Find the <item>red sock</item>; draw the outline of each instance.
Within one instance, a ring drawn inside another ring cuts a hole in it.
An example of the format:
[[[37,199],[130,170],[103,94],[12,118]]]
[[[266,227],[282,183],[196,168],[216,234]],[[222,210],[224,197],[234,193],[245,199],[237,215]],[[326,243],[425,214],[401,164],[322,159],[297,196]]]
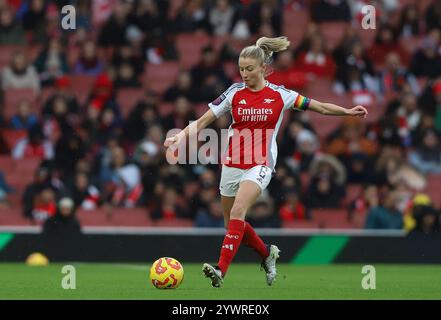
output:
[[[263,259],[267,257],[268,257],[269,253],[267,247],[260,237],[257,234],[250,224],[246,222],[244,233],[242,240],[242,243],[249,247],[254,249],[260,256]]]
[[[243,238],[245,227],[245,222],[241,220],[235,219],[231,219],[228,225],[228,229],[223,242],[221,250],[220,257],[218,262],[218,266],[220,269],[223,275],[225,275],[229,266],[238,250]]]

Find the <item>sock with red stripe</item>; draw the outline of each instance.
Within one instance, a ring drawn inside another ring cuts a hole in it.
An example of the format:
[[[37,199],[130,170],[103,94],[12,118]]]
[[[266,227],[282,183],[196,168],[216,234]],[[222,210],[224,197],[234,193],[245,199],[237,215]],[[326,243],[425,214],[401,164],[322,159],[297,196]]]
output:
[[[223,242],[222,246],[219,260],[217,265],[221,271],[224,276],[228,269],[228,268],[237,252],[242,240],[244,234],[245,226],[245,222],[241,220],[235,219],[231,219],[228,225],[228,229]]]
[[[268,248],[267,247],[263,241],[257,234],[251,225],[247,222],[246,222],[242,243],[249,247],[253,249],[259,254],[262,259],[265,259],[269,254]]]

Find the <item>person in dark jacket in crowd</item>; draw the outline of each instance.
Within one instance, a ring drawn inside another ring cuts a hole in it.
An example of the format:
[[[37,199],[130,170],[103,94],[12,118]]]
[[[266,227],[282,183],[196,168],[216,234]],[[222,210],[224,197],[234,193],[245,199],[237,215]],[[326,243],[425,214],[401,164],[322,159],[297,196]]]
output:
[[[48,235],[60,237],[67,237],[76,236],[81,233],[81,229],[80,225],[78,221],[75,217],[75,206],[73,201],[71,198],[63,197],[58,203],[58,209],[56,215],[46,220],[43,226],[43,234]]]

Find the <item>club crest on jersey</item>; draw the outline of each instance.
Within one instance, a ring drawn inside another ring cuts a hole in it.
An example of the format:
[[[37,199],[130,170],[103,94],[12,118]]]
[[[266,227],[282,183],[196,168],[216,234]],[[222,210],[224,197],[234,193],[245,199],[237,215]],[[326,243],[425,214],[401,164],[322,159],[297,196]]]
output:
[[[267,104],[271,103],[275,101],[274,99],[264,99],[264,103]]]
[[[212,102],[212,104],[218,106],[216,105],[220,105],[221,102],[226,99],[226,95],[224,94],[222,94],[222,95],[217,98],[217,99]]]

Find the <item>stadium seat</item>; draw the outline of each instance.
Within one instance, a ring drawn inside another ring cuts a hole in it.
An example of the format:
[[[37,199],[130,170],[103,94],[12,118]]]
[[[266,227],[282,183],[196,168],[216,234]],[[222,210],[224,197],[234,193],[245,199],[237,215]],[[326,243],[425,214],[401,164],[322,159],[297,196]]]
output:
[[[115,208],[112,213],[110,217],[110,221],[112,225],[116,226],[139,227],[151,226],[151,221],[150,217],[146,208]]]
[[[0,70],[1,70],[10,63],[13,53],[17,51],[24,51],[26,50],[22,47],[24,46],[8,45],[2,45],[0,48]]]
[[[179,34],[176,38],[176,47],[179,53],[179,57],[180,63],[185,69],[189,69],[194,66],[200,61],[201,57],[202,49],[210,44],[210,38],[207,34],[203,33],[195,33],[193,34]]]
[[[117,95],[117,101],[120,107],[123,117],[126,118],[127,116],[133,108],[138,102],[144,98],[145,90],[141,88],[140,89],[136,88],[126,88],[124,89],[119,89]]]
[[[31,183],[34,177],[34,175],[42,160],[39,158],[25,158],[18,160],[14,160],[14,169],[12,173],[8,176],[12,185],[19,187],[24,187]]]
[[[287,229],[317,229],[319,228],[319,224],[315,221],[305,220],[300,220],[296,221],[283,221],[282,224],[282,228]]]
[[[95,210],[89,211],[83,210],[81,209],[77,210],[76,215],[77,219],[78,219],[81,226],[110,226],[110,217],[104,209],[100,208]]]
[[[283,15],[283,34],[287,36],[291,43],[291,48],[296,48],[301,42],[303,38],[306,27],[309,21],[309,15],[306,10],[302,10],[291,8],[285,8]]]
[[[352,228],[355,226],[350,222],[348,220],[348,215],[345,209],[316,209],[312,211],[312,220],[318,223],[319,227],[322,228],[345,229]]]
[[[169,61],[171,62],[165,62],[161,64],[157,65],[151,64],[146,64],[145,75],[143,81],[143,87],[146,89],[155,91],[160,94],[173,85],[178,75],[180,68],[177,62]]]
[[[31,102],[34,107],[34,111],[37,113],[40,111],[38,107],[38,95],[34,90],[30,89],[9,89],[5,90],[4,97],[4,101],[5,109],[4,114],[6,119],[10,119],[14,115],[16,114],[18,104],[23,100],[27,100]]]
[[[0,210],[0,225],[3,226],[28,226],[35,225],[28,219],[24,218],[21,211],[14,207],[1,207]]]
[[[14,164],[14,160],[8,155],[0,155],[0,170],[5,176],[13,170]]]
[[[90,94],[95,82],[95,78],[94,76],[84,75],[72,75],[71,77],[70,75],[71,85],[71,90],[73,94],[77,97],[79,103],[81,104],[85,103],[89,95]]]
[[[3,136],[10,150],[12,151],[13,147],[14,148],[18,141],[26,137],[27,135],[27,131],[25,130],[19,130],[7,129],[3,129]]]
[[[164,219],[154,220],[152,224],[156,227],[170,227],[175,228],[188,227],[192,227],[194,223],[193,220],[187,219],[176,218],[174,219]]]

